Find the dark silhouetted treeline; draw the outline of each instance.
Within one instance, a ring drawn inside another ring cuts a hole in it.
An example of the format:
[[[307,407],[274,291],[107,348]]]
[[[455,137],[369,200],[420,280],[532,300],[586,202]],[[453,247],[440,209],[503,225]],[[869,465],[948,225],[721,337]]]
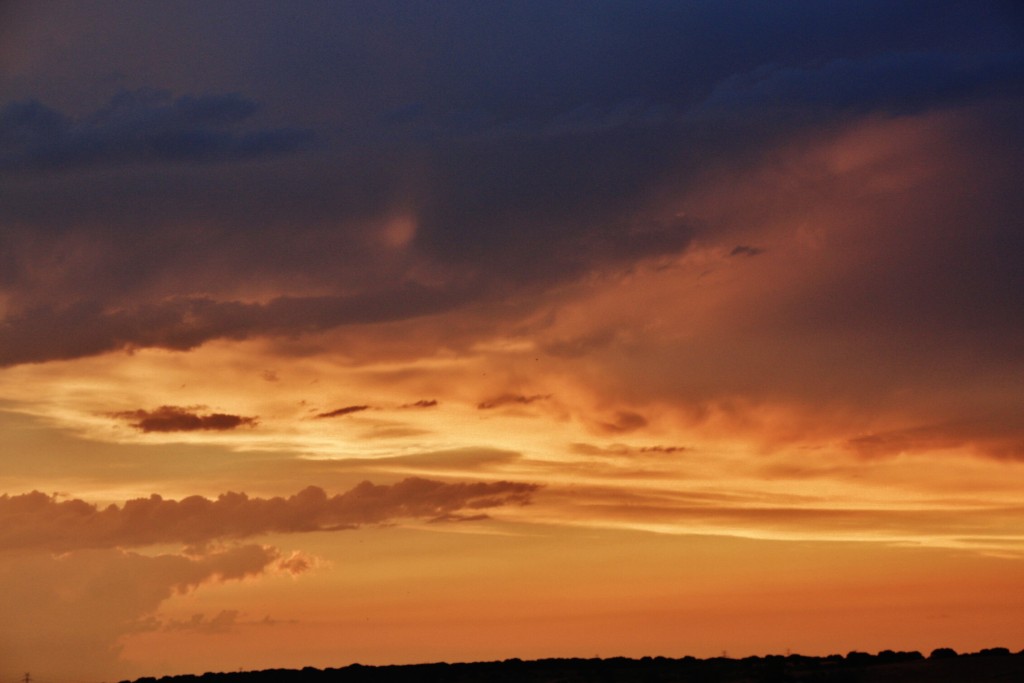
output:
[[[674,659],[662,657],[591,659],[547,659],[532,661],[513,659],[491,662],[371,666],[356,664],[341,668],[274,669],[259,671],[140,678],[135,683],[320,683],[692,683],[886,683],[926,681],[936,683],[1003,681],[1024,681],[1024,650],[1014,653],[1006,648],[992,648],[969,654],[958,654],[950,648],[938,648],[927,657],[918,652],[898,652],[887,650],[874,654],[859,652],[821,657],[771,655],[762,657],[697,659],[693,657]]]

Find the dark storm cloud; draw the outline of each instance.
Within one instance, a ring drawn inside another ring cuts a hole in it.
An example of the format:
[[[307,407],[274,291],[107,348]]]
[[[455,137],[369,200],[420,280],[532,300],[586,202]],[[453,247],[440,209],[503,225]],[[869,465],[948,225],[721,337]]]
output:
[[[436,293],[418,288],[407,288],[400,291],[374,294],[361,298],[325,297],[282,297],[263,304],[256,304],[205,299],[175,299],[127,309],[110,310],[97,302],[77,303],[63,308],[38,307],[0,322],[0,367],[21,363],[74,358],[128,348],[147,347],[188,350],[214,338],[242,339],[259,334],[290,334],[323,330],[339,325],[388,321],[445,310],[454,305],[455,297],[449,292]]]
[[[312,143],[312,132],[293,128],[245,130],[241,128],[258,110],[257,104],[237,94],[184,95],[176,98],[161,90],[120,91],[104,108],[82,117],[73,118],[34,100],[11,103],[0,109],[0,171],[57,170],[88,166],[142,163],[205,163],[240,160],[271,156],[296,151]]]
[[[360,92],[386,118],[401,125],[454,112],[463,130],[478,129],[487,122],[558,116],[583,108],[607,108],[628,100],[687,105],[701,100],[721,82],[769,64],[780,67],[820,65],[839,60],[872,60],[891,53],[976,53],[1019,49],[1020,16],[1007,3],[901,2],[818,3],[810,1],[753,4],[736,1],[674,3],[652,2],[590,2],[585,6],[526,1],[504,6],[459,1],[437,5],[386,1],[370,7],[336,6],[319,11],[316,22],[283,21],[287,13],[272,10],[261,17],[280,24],[260,56],[261,77],[268,86],[289,91],[301,102],[322,99],[324,93]]]
[[[993,54],[967,55],[944,53],[893,52],[858,59],[840,58],[818,65],[796,67],[782,64],[765,64],[749,73],[736,75],[720,82],[698,110],[715,111],[728,116],[747,116],[754,110],[798,108],[811,111],[823,107],[857,113],[879,109],[895,113],[910,113],[925,108],[993,95],[1021,94],[1024,90],[1024,52],[1017,51]]]
[[[8,299],[0,340],[0,364],[68,358],[132,346],[189,349],[209,339],[295,334],[362,322],[401,319],[529,293],[591,273],[729,238],[717,226],[665,204],[709,169],[749,164],[792,138],[870,114],[900,115],[998,98],[1014,102],[1024,79],[1017,13],[995,2],[978,11],[961,3],[770,3],[591,3],[584,9],[533,1],[513,5],[385,3],[303,6],[301,13],[272,3],[228,4],[172,12],[158,4],[92,5],[26,28],[22,49],[29,51],[34,33],[59,24],[67,35],[62,61],[28,60],[23,76],[45,94],[26,91],[15,77],[0,82],[16,95],[0,106],[0,168],[7,182],[0,218],[0,286]],[[410,214],[416,229],[400,247],[383,245],[381,227],[397,213]],[[265,304],[237,303],[232,293],[249,288],[286,295]],[[125,73],[95,104],[86,94],[109,73]],[[87,27],[101,27],[116,38],[97,45]],[[210,11],[222,22],[232,31],[212,30]],[[74,339],[44,332],[74,328]]]
[[[408,478],[392,485],[375,485],[366,480],[345,493],[329,496],[319,487],[311,486],[288,498],[251,498],[243,493],[224,493],[214,501],[196,495],[177,501],[154,495],[147,499],[132,499],[120,507],[112,505],[102,509],[81,500],[60,501],[38,492],[0,498],[0,550],[35,549],[62,551],[93,548],[136,547],[160,543],[202,544],[210,541],[245,538],[261,534],[353,529],[364,524],[379,524],[402,519],[442,519],[464,510],[475,511],[503,506],[527,504],[538,485],[509,482],[446,483],[418,478]]]
[[[423,205],[415,246],[432,258],[477,277],[496,278],[515,286],[543,284],[570,279],[595,267],[626,263],[645,257],[682,251],[691,244],[698,227],[689,218],[643,214],[644,195],[676,173],[690,173],[680,161],[679,134],[667,127],[621,129],[551,138],[510,135],[480,142],[455,140],[435,153],[428,198]]]
[[[876,191],[872,202],[851,198],[845,210],[865,209],[856,219],[864,226],[835,247],[853,251],[868,231],[901,237],[885,254],[866,254],[856,276],[828,277],[777,313],[803,332],[813,329],[882,330],[910,367],[920,367],[923,358],[939,347],[984,349],[990,359],[1020,358],[1024,318],[1024,232],[1020,218],[1024,213],[1024,196],[1020,193],[1018,179],[1024,171],[1024,128],[1010,122],[1020,120],[1024,98],[1004,104],[958,112],[945,120],[950,132],[916,163],[929,165],[930,177],[898,191]],[[841,191],[847,192],[885,171],[909,175],[915,172],[910,160],[899,159],[865,172],[864,180],[857,179]],[[927,371],[937,377],[948,372],[942,363]]]
[[[154,410],[141,409],[111,413],[111,417],[127,420],[135,428],[143,432],[221,431],[231,430],[242,426],[255,427],[257,418],[221,413],[199,414],[198,409],[173,406],[162,406]]]

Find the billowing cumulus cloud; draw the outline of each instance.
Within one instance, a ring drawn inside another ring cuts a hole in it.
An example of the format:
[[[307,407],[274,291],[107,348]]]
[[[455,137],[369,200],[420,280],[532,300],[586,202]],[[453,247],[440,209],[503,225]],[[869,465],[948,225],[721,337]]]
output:
[[[314,485],[288,498],[251,498],[243,493],[224,493],[215,500],[194,496],[177,501],[154,495],[149,498],[130,500],[120,507],[112,505],[102,509],[81,500],[60,501],[39,492],[14,496],[0,495],[0,518],[7,520],[0,527],[0,550],[41,549],[60,551],[89,548],[137,547],[163,543],[201,544],[222,539],[240,539],[261,534],[338,530],[402,519],[434,519],[465,510],[478,510],[528,502],[538,485],[508,482],[445,483],[410,477],[393,485],[375,485],[367,481],[344,493],[330,496]]]
[[[195,590],[202,585],[257,576],[271,569],[281,556],[275,549],[254,545],[245,545],[197,556],[163,554],[150,556],[110,549],[85,550],[53,556],[48,554],[18,554],[0,559],[0,579],[6,588],[2,602],[6,617],[0,625],[0,655],[6,666],[61,678],[100,678],[121,670],[119,637],[135,631],[167,598]],[[53,658],[53,642],[59,642],[66,657]]]
[[[221,413],[199,414],[200,408],[188,408],[173,406],[162,406],[153,410],[140,409],[131,411],[114,412],[110,416],[128,421],[132,427],[144,432],[226,431],[242,426],[255,427],[257,418]]]

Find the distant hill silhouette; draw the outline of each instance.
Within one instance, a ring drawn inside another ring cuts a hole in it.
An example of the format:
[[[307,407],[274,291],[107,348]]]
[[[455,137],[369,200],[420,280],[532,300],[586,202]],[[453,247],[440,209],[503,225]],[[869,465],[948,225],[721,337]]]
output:
[[[275,669],[258,671],[139,678],[134,683],[343,683],[744,683],[879,683],[928,682],[932,683],[1024,681],[1024,650],[1013,654],[1006,648],[991,648],[975,653],[959,655],[950,648],[938,648],[926,658],[919,652],[897,652],[888,650],[875,654],[853,651],[844,656],[810,657],[800,655],[698,659],[691,657],[676,659],[662,657],[591,659],[547,659],[532,661],[513,659],[490,662],[371,666],[356,664],[340,668]]]

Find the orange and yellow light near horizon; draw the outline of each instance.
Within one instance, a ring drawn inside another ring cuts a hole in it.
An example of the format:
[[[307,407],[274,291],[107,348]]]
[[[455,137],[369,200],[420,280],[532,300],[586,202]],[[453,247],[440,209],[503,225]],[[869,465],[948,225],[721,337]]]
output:
[[[424,6],[402,1],[373,7],[231,3],[180,12],[160,3],[12,4],[0,11],[0,580],[0,678],[83,681],[244,669],[553,657],[696,656],[1024,647],[1024,199],[1020,191],[1024,34],[1018,12],[1000,3],[941,3],[925,18],[909,3],[841,3],[826,17],[812,3],[552,6]]]

